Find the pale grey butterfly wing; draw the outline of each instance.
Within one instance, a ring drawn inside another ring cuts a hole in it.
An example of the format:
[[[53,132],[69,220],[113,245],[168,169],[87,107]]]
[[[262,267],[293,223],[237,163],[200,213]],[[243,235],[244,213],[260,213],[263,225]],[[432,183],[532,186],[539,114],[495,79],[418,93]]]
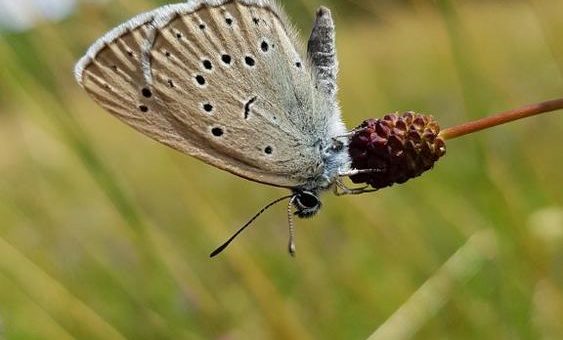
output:
[[[326,95],[326,98],[331,100],[336,104],[338,63],[336,52],[335,37],[335,28],[330,11],[325,7],[321,7],[317,10],[316,17],[311,35],[308,41],[307,50],[309,56],[317,77],[317,83],[320,91]]]
[[[76,76],[80,83],[98,103],[129,125],[156,140],[220,168],[252,180],[282,187],[299,187],[322,173],[323,162],[318,142],[345,131],[338,112],[331,108],[335,105],[322,88],[316,88],[316,72],[312,72],[310,63],[299,56],[294,32],[286,22],[284,14],[270,1],[213,1],[209,0],[165,6],[134,18],[107,34],[91,47],[87,54],[77,65]]]

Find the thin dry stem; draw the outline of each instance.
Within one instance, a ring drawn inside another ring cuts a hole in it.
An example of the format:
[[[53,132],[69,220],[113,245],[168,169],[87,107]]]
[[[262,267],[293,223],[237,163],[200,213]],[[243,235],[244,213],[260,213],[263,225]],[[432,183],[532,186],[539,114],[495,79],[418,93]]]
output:
[[[539,114],[553,111],[563,109],[563,98],[559,98],[557,99],[551,100],[529,105],[519,108],[499,113],[474,121],[465,123],[442,130],[439,134],[440,137],[446,140],[455,138],[478,131],[499,125],[509,122]]]

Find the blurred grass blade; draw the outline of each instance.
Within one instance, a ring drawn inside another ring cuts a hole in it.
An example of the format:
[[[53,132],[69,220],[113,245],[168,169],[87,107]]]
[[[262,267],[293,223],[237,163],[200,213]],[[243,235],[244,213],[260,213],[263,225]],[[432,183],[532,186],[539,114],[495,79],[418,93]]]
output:
[[[444,265],[431,277],[391,316],[367,339],[372,340],[394,340],[409,339],[413,337],[421,327],[437,313],[454,293],[456,289],[475,275],[485,263],[495,257],[496,249],[496,238],[492,230],[484,230],[476,233],[446,261]]]
[[[168,256],[174,249],[168,248],[166,254],[161,253],[147,229],[154,228],[145,219],[127,192],[110,170],[104,163],[90,142],[85,131],[69,111],[69,107],[64,105],[36,79],[20,66],[15,55],[8,44],[3,44],[0,37],[0,55],[9,60],[10,68],[0,68],[0,75],[4,79],[9,79],[14,85],[11,90],[27,105],[31,108],[28,112],[36,114],[43,113],[48,118],[33,116],[33,118],[41,119],[52,126],[60,135],[65,143],[76,155],[126,223],[130,227],[128,236],[135,244],[140,260],[140,266],[146,269],[153,278],[158,276],[159,280],[150,280],[142,282],[152,292],[145,299],[146,304],[163,316],[163,320],[167,319],[166,315],[171,312],[156,298],[157,293],[153,292],[161,284],[165,284],[170,288],[164,291],[169,299],[173,299],[176,288],[180,286],[185,297],[189,300],[195,295],[189,287],[189,281],[179,273],[171,273],[176,269],[167,265],[164,256]],[[163,331],[167,328],[162,326]]]
[[[206,257],[210,250],[268,199],[279,195],[281,190],[246,182],[150,141],[112,118],[86,96],[71,76],[74,63],[101,34],[140,12],[179,0],[119,0],[115,1],[76,1],[76,13],[56,22],[42,21],[25,33],[0,32],[0,238],[0,338],[21,339],[110,338],[153,339],[361,339],[383,325],[373,336],[383,338],[475,339],[559,337],[561,314],[561,219],[563,168],[561,153],[563,121],[555,117],[538,117],[523,124],[512,124],[500,133],[487,132],[453,145],[446,160],[425,177],[371,196],[336,198],[326,195],[322,215],[297,224],[300,253],[292,260],[284,253],[287,233],[283,206],[264,216],[253,231],[213,262]],[[561,96],[563,84],[561,76],[563,24],[563,0],[491,1],[439,1],[283,0],[289,16],[307,38],[315,9],[321,4],[330,7],[336,19],[338,48],[341,63],[340,92],[343,116],[349,125],[393,111],[417,110],[432,113],[446,126],[510,107]],[[490,263],[497,237],[503,251]],[[537,211],[542,212],[528,229],[525,221]]]
[[[77,298],[55,279],[42,270],[2,238],[0,238],[0,269],[6,276],[11,278],[39,305],[46,310],[56,319],[64,319],[71,316],[72,321],[67,321],[67,328],[71,324],[82,331],[86,335],[100,339],[126,339],[121,333],[108,323],[83,302]],[[64,320],[60,320],[61,323],[65,323]]]

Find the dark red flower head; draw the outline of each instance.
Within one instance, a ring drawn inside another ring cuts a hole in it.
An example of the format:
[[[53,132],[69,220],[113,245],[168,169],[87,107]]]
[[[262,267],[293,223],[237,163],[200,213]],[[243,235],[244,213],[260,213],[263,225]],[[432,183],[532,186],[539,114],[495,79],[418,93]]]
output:
[[[445,154],[445,141],[438,135],[440,130],[439,126],[432,116],[419,114],[412,112],[406,112],[401,115],[395,114],[389,114],[380,119],[368,119],[355,129],[349,145],[349,153],[352,160],[352,167],[356,169],[375,169],[380,171],[369,173],[360,174],[349,177],[355,183],[364,183],[378,189],[393,185],[395,183],[403,183],[410,179],[418,176],[431,168],[438,159]]]

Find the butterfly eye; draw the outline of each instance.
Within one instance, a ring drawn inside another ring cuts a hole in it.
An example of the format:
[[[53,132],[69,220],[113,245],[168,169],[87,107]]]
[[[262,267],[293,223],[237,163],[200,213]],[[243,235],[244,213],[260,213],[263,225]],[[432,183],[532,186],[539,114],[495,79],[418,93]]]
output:
[[[318,206],[320,203],[319,199],[314,194],[305,191],[300,193],[296,196],[296,200],[299,205],[306,209],[312,209]]]
[[[293,204],[294,203],[296,210],[295,214],[299,217],[304,218],[310,217],[314,215],[319,211],[321,207],[321,203],[319,199],[313,192],[307,191],[299,191],[295,193]]]

